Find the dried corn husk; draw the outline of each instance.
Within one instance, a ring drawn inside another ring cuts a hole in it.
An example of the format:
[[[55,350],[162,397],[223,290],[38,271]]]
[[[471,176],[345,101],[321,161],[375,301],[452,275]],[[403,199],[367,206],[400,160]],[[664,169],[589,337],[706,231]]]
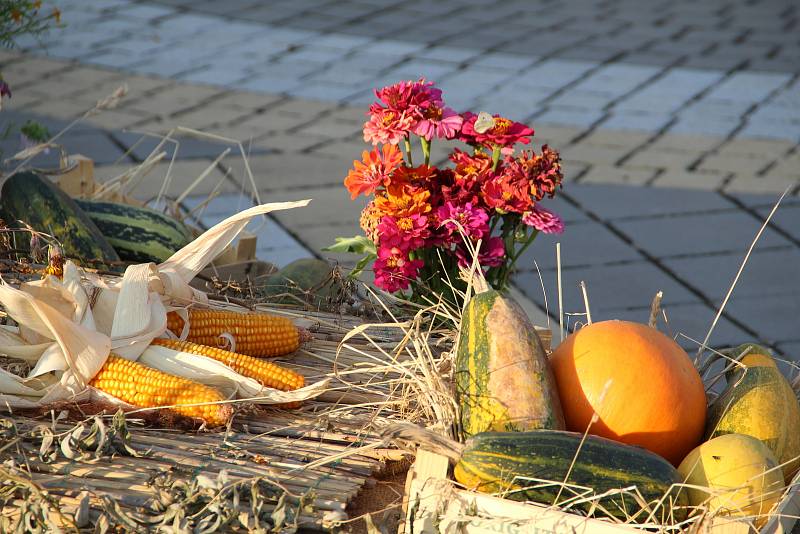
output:
[[[111,350],[123,357],[218,387],[229,397],[248,398],[266,404],[292,402],[318,396],[327,384],[327,379],[293,392],[283,392],[263,387],[254,380],[240,375],[220,362],[201,356],[183,353],[166,356],[148,348],[153,339],[166,333],[166,309],[175,309],[195,302],[208,303],[205,293],[190,287],[189,282],[228,245],[253,217],[273,211],[305,206],[309,200],[256,206],[222,221],[160,265],[151,263],[129,266],[121,280],[111,280],[85,272],[70,262],[65,263],[63,280],[50,276],[40,281],[22,284],[19,290],[4,282],[0,283],[0,304],[20,326],[17,333],[8,328],[0,328],[1,353],[35,364],[28,377],[20,377],[0,369],[0,402],[10,407],[34,407],[77,396],[83,398],[92,395],[87,384],[102,366]]]

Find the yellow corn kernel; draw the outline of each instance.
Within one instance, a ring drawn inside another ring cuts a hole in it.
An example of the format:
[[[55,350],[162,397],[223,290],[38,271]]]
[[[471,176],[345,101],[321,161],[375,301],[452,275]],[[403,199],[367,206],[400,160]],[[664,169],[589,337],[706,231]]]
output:
[[[243,354],[191,342],[158,338],[153,340],[152,344],[168,348],[176,351],[205,356],[223,363],[241,375],[256,379],[261,385],[283,391],[290,391],[304,387],[304,377],[300,374],[270,362],[262,360]]]
[[[299,329],[287,318],[259,312],[240,312],[223,310],[189,309],[189,329],[187,340],[194,343],[214,347],[220,344],[220,336],[226,332],[235,339],[235,351],[240,354],[262,357],[272,357],[288,354],[298,349],[301,341]],[[185,322],[176,312],[169,312],[167,318],[167,328],[180,337]]]
[[[203,419],[209,426],[223,426],[230,420],[233,410],[229,404],[209,404],[190,406],[196,404],[221,402],[225,400],[221,393],[212,387],[160,371],[115,355],[111,353],[101,369],[90,382],[92,386],[132,405],[143,408],[152,408],[160,406],[172,406],[172,410],[184,416]]]

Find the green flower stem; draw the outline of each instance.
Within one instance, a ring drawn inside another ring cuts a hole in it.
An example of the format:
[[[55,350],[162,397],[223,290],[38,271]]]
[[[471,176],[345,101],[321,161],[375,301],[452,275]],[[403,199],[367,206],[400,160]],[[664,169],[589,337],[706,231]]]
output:
[[[499,164],[499,162],[501,154],[501,147],[497,145],[495,145],[493,149],[492,155],[492,159],[493,165],[491,170],[496,171]]]
[[[531,234],[520,248],[516,253],[508,265],[508,268],[509,274],[517,261],[525,251],[532,243],[539,233],[539,230],[534,229]]]
[[[420,141],[422,149],[424,156],[424,165],[430,165],[430,158],[431,142],[423,137],[420,137]]]
[[[492,220],[489,231],[488,236],[491,236],[493,233],[499,220],[500,220],[500,217],[493,217]]]
[[[410,167],[413,166],[412,155],[411,149],[410,136],[407,135],[404,140],[405,150],[407,158],[408,164]]]

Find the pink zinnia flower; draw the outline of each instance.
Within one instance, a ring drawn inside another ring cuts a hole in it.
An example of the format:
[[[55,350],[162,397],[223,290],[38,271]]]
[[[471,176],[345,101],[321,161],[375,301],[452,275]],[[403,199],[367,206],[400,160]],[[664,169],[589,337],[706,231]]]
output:
[[[373,267],[375,276],[374,281],[377,286],[389,292],[395,292],[399,290],[404,290],[408,288],[411,280],[416,279],[420,268],[424,265],[424,260],[413,260],[409,259],[407,251],[395,246],[385,246],[382,244],[378,249],[378,257],[375,261]]]
[[[437,216],[440,222],[440,225],[444,226],[448,236],[456,236],[457,242],[461,240],[459,229],[459,224],[462,231],[470,238],[477,239],[488,233],[488,226],[489,216],[485,211],[468,202],[462,205],[455,204],[446,201],[445,205],[440,207],[437,212]]]
[[[389,216],[384,216],[377,228],[377,233],[381,245],[385,244],[402,248],[404,250],[414,250],[422,247],[430,233],[428,226],[428,218],[420,214],[413,214],[396,218]]]
[[[344,181],[345,186],[351,194],[353,200],[360,194],[368,195],[373,193],[378,187],[389,183],[392,173],[403,161],[402,153],[394,145],[386,144],[380,150],[376,148],[371,151],[363,151],[361,161],[354,160],[354,168],[350,170]]]
[[[561,234],[564,230],[564,223],[558,215],[535,204],[532,210],[523,214],[522,219],[523,223],[534,228],[543,233],[550,234]]]
[[[475,145],[483,145],[491,149],[497,146],[503,148],[511,148],[515,143],[529,144],[530,137],[534,135],[534,130],[525,125],[494,114],[494,125],[486,131],[481,132],[475,131],[475,125],[478,115],[466,111],[463,115],[463,122],[459,139],[467,143]]]
[[[371,113],[370,120],[364,124],[363,135],[365,142],[371,142],[374,146],[380,143],[396,145],[411,131],[417,119],[405,111],[401,112],[383,108],[374,103],[371,109]]]
[[[505,256],[505,247],[502,238],[498,237],[490,237],[486,235],[481,243],[481,246],[478,252],[478,261],[481,267],[495,267],[503,264]],[[456,248],[456,254],[459,261],[459,265],[466,267],[472,264],[472,258],[463,245]]]
[[[423,117],[417,124],[413,132],[429,141],[434,137],[438,138],[451,139],[455,137],[459,130],[463,121],[462,117],[450,108],[441,107],[435,103],[431,103],[423,112]]]

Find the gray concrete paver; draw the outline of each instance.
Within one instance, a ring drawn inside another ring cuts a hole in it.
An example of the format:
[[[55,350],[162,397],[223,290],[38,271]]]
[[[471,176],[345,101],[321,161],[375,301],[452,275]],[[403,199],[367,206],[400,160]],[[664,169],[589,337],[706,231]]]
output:
[[[538,263],[541,269],[550,269],[556,267],[555,245],[561,242],[562,260],[562,266],[574,267],[579,266],[595,266],[605,264],[643,260],[642,256],[621,239],[608,230],[605,226],[594,221],[586,221],[570,224],[562,235],[553,235],[541,234],[519,260],[522,269],[533,269],[533,259]],[[549,206],[545,200],[543,207]]]
[[[727,309],[728,313],[760,334],[771,343],[780,342],[788,338],[795,339],[798,331],[800,331],[800,299],[795,295],[774,295],[758,297],[733,299],[729,302]]]
[[[731,211],[736,209],[735,205],[716,193],[705,191],[696,191],[687,196],[686,190],[666,188],[637,188],[615,185],[594,185],[576,184],[563,191],[584,208],[599,216],[604,220],[613,221],[620,219],[654,217],[666,215],[706,213],[712,211]]]
[[[725,211],[712,213],[684,215],[680,217],[641,219],[614,222],[614,225],[630,238],[639,247],[655,257],[664,258],[672,256],[694,255],[729,252],[745,252],[761,226],[756,220],[747,214],[737,211]],[[771,229],[766,229],[759,242],[762,247],[789,247],[792,243]]]
[[[697,349],[704,340],[710,328],[716,314],[715,310],[703,304],[667,304],[662,308],[667,320],[662,315],[659,319],[658,327],[663,332],[672,337],[693,356]],[[716,325],[708,342],[710,347],[729,347],[752,341],[753,336],[723,316]],[[643,307],[636,310],[615,310],[607,315],[599,318],[615,318],[640,322],[648,321],[650,312],[649,307]]]
[[[52,57],[79,58],[79,63],[0,55],[3,73],[19,89],[9,109],[37,109],[62,116],[78,113],[125,74],[82,78],[80,63],[92,62],[133,73],[167,76],[163,86],[132,83],[132,98],[96,123],[114,129],[132,125],[166,128],[182,123],[254,140],[252,164],[266,200],[293,199],[306,194],[326,201],[279,219],[313,250],[330,243],[334,235],[357,233],[358,210],[340,184],[351,163],[366,148],[359,135],[373,86],[424,74],[440,83],[448,103],[459,111],[474,107],[533,122],[537,132],[533,145],[547,141],[563,151],[566,177],[565,193],[599,216],[596,221],[564,200],[543,204],[561,212],[568,223],[567,233],[558,238],[543,235],[533,248],[547,268],[556,238],[564,243],[566,271],[587,278],[596,318],[628,315],[644,321],[654,285],[667,289],[670,309],[681,329],[701,338],[714,310],[681,284],[683,280],[712,295],[713,251],[741,254],[759,225],[757,218],[708,190],[723,188],[761,211],[787,186],[797,189],[800,177],[795,159],[800,133],[798,65],[800,43],[776,20],[795,20],[798,10],[769,2],[720,10],[718,5],[678,0],[649,11],[633,0],[552,4],[519,0],[492,2],[410,0],[406,2],[298,0],[265,3],[243,0],[225,2],[59,0],[71,22],[68,28],[45,39]],[[761,332],[760,322],[747,313],[791,313],[789,301],[756,297],[730,309],[731,316]],[[620,229],[640,247],[679,266],[712,265],[677,277],[647,261],[627,242],[609,231],[607,224]],[[762,290],[770,294],[785,286],[788,295],[798,287],[768,270],[785,266],[777,263],[763,271],[754,263],[754,279],[772,276]],[[764,241],[767,255],[795,249],[794,243],[769,230]],[[783,318],[762,331],[765,339],[796,342]],[[723,318],[718,342],[742,338],[742,330]],[[796,239],[794,209],[774,221]],[[53,96],[56,86],[71,86],[61,103]],[[623,184],[590,192],[580,184]],[[191,163],[207,161],[212,152],[199,149]],[[676,184],[694,188],[689,195],[664,188]],[[229,159],[235,180],[242,179],[241,166]],[[259,250],[269,254],[279,248],[259,242]],[[278,149],[282,154],[258,154],[263,149]],[[633,284],[634,293],[620,292]]]
[[[746,267],[737,283],[732,294],[734,298],[776,295],[800,295],[800,285],[792,283],[800,269],[800,252],[795,248],[787,248],[771,250],[761,250],[758,246],[749,258]],[[726,296],[745,257],[745,250],[731,254],[704,255],[685,258],[665,259],[663,264],[680,277],[701,290],[710,299],[718,303]]]
[[[657,291],[664,291],[663,306],[698,303],[696,297],[666,274],[648,262],[641,261],[615,265],[609,265],[575,268],[562,268],[562,294],[565,313],[581,313],[585,311],[583,296],[579,285],[582,280],[586,283],[590,307],[594,320],[614,317],[623,310],[636,309],[643,310],[648,308]],[[530,298],[542,306],[544,302],[538,273],[531,271],[517,274],[517,286]],[[551,312],[558,309],[558,297],[557,274],[554,269],[541,270],[542,279],[547,293],[548,306]],[[643,314],[645,321],[648,315],[645,310]]]

